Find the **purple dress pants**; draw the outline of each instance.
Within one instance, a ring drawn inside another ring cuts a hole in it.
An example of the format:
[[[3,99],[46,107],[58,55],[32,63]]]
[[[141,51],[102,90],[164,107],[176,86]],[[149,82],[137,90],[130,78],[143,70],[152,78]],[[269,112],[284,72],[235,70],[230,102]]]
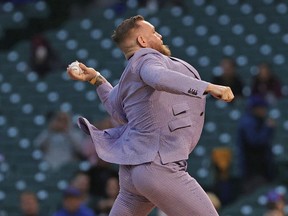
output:
[[[161,162],[159,154],[152,163],[151,162],[139,165],[121,165],[119,170],[120,180],[120,192],[116,200],[110,213],[110,216],[145,216],[149,214],[155,206],[156,206],[169,216],[218,216],[218,214],[209,198],[205,192],[195,179],[190,176],[186,171],[187,165],[186,161],[173,162],[163,165]]]

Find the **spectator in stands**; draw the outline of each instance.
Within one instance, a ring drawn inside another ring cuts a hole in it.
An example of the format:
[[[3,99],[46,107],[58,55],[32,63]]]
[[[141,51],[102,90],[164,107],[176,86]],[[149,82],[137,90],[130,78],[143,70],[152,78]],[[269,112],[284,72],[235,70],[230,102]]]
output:
[[[270,209],[272,210],[267,210],[264,214],[263,216],[285,216],[283,213],[276,209]]]
[[[249,98],[248,103],[247,110],[240,120],[238,131],[238,138],[239,156],[244,184],[244,191],[250,191],[256,187],[268,181],[272,180],[275,174],[273,171],[273,155],[271,150],[272,146],[273,137],[275,129],[276,124],[274,120],[267,117],[268,104],[265,99],[259,96],[253,96]]]
[[[19,215],[26,216],[39,216],[44,214],[40,213],[39,205],[37,197],[35,193],[30,191],[25,191],[20,194],[20,204],[21,214]]]
[[[75,174],[75,175],[72,179],[70,185],[75,188],[79,190],[80,190],[82,196],[82,200],[84,204],[89,205],[91,201],[90,190],[90,177],[86,172],[80,171]]]
[[[92,209],[91,209],[84,204],[83,203],[81,191],[75,188],[70,186],[64,191],[63,198],[62,208],[54,213],[53,216],[73,216],[71,215],[80,216],[95,216],[95,215]]]
[[[34,145],[42,150],[44,154],[44,158],[49,164],[53,170],[57,170],[64,165],[77,160],[81,158],[81,145],[83,137],[82,132],[78,130],[71,125],[71,118],[69,114],[65,112],[60,111],[52,114],[51,120],[48,119],[49,124],[47,129],[45,129],[38,135],[34,141]]]
[[[284,196],[278,193],[273,190],[271,192],[270,190],[268,194],[267,195],[267,211],[264,216],[284,216],[286,215],[284,210],[285,208],[285,201]]]
[[[41,77],[43,77],[50,73],[52,69],[54,69],[58,67],[60,67],[60,62],[59,58],[54,51],[50,45],[49,41],[41,34],[36,34],[32,39],[31,44],[31,48],[30,65],[32,69],[33,70]]]
[[[105,190],[105,197],[100,198],[96,207],[98,212],[99,216],[108,216],[111,209],[116,199],[119,192],[119,183],[118,176],[110,176],[106,183]]]
[[[233,202],[236,197],[238,190],[237,192],[238,185],[239,187],[237,180],[234,176],[231,175],[231,168],[233,157],[232,153],[232,149],[231,149],[227,147],[217,147],[213,149],[212,154],[212,162],[214,170],[214,178],[213,191],[220,201],[222,206],[225,206]]]
[[[265,63],[262,63],[258,65],[258,71],[257,75],[254,76],[252,82],[252,95],[260,95],[265,98],[269,103],[270,104],[274,104],[276,100],[280,98],[282,96],[281,89],[281,85],[280,81],[277,76],[273,73],[269,64]]]
[[[243,96],[242,89],[243,91],[243,83],[237,72],[236,68],[237,66],[235,61],[234,60],[234,59],[227,57],[223,57],[220,64],[222,70],[222,74],[219,76],[214,76],[212,80],[212,84],[213,83],[221,85],[229,86],[232,90],[234,94],[235,98]]]
[[[108,180],[111,176],[118,176],[118,172],[116,168],[112,166],[113,165],[109,163],[104,161],[99,158],[98,158],[96,166],[92,166],[88,171],[88,175],[90,176],[91,182],[90,187],[90,191],[93,196],[101,197],[105,196],[105,189],[104,184],[105,186]]]

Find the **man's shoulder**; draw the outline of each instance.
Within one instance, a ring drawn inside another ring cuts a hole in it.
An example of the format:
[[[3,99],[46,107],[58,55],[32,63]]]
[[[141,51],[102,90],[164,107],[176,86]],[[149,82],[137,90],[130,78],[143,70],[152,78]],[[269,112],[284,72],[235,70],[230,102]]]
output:
[[[80,208],[79,213],[81,213],[81,215],[86,216],[95,216],[95,215],[92,209],[85,205],[82,205]]]
[[[158,51],[151,48],[142,48],[137,51],[136,51],[131,59],[128,64],[126,68],[129,71],[134,70],[138,71],[138,68],[140,68],[144,65],[146,65],[147,61],[155,61],[161,63],[161,62],[165,62],[165,58],[164,55],[159,52]],[[150,63],[149,65],[151,65]]]
[[[53,216],[67,216],[67,213],[63,208],[59,210],[54,213]]]

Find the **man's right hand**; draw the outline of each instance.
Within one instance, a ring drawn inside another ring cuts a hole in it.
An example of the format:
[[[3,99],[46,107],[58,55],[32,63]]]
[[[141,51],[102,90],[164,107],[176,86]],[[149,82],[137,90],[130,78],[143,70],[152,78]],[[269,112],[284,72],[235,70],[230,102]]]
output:
[[[226,102],[230,102],[234,99],[234,95],[230,87],[226,86],[212,84],[210,83],[207,87],[206,92],[210,94],[214,97],[218,99],[222,100]]]
[[[79,73],[73,73],[72,68],[71,70],[68,66],[67,71],[67,73],[70,78],[74,80],[85,81],[89,81],[95,77],[96,75],[97,77],[97,71],[95,69],[86,67],[87,66],[82,63],[79,64],[79,65],[83,72],[84,73],[77,74]]]

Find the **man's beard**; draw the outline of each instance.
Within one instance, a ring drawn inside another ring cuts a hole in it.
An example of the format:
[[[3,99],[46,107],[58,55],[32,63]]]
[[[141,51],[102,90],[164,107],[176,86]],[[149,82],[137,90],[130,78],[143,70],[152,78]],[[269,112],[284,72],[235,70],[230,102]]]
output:
[[[169,56],[171,56],[171,52],[168,46],[166,45],[162,45],[158,47],[157,51],[158,51],[164,55],[171,57]]]

